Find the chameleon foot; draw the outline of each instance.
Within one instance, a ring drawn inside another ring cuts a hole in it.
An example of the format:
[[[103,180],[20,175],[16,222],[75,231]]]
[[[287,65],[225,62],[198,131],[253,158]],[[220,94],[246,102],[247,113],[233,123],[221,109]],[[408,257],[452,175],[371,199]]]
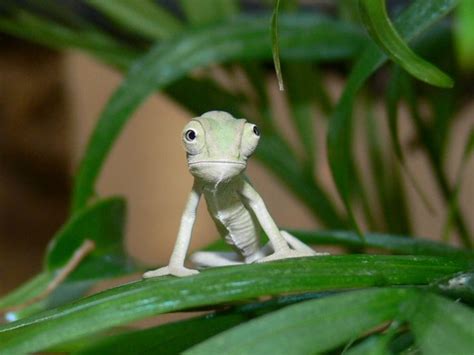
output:
[[[198,270],[190,269],[183,267],[177,267],[167,266],[155,270],[149,271],[143,274],[143,278],[150,278],[169,275],[180,277],[184,277],[198,274],[199,272]]]

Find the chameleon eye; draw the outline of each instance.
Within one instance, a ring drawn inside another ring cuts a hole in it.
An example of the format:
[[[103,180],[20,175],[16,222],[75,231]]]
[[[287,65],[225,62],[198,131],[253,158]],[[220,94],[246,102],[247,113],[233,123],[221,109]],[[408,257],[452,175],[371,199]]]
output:
[[[256,136],[260,136],[260,132],[259,128],[255,125],[253,127],[253,131]]]
[[[196,132],[192,129],[190,129],[185,132],[185,139],[189,142],[190,142],[194,141],[196,137]]]

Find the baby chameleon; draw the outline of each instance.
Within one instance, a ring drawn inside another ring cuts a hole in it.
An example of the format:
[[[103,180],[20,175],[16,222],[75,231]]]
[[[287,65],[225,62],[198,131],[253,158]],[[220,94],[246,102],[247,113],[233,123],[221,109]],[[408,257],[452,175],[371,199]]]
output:
[[[189,170],[194,177],[194,184],[183,214],[177,238],[168,266],[147,272],[143,276],[147,278],[165,275],[172,275],[181,277],[197,274],[197,270],[185,268],[184,263],[192,232],[197,208],[201,195],[205,197],[209,212],[220,234],[236,252],[198,252],[191,255],[191,260],[197,267],[207,267],[233,265],[246,263],[263,262],[281,259],[317,255],[312,249],[287,232],[279,230],[266,208],[262,199],[246,178],[244,174],[247,160],[255,150],[259,141],[260,133],[257,126],[248,122],[244,119],[236,119],[228,113],[220,111],[211,111],[191,120],[184,128],[182,137],[187,156]],[[260,225],[270,240],[266,246],[260,247],[259,233]]]

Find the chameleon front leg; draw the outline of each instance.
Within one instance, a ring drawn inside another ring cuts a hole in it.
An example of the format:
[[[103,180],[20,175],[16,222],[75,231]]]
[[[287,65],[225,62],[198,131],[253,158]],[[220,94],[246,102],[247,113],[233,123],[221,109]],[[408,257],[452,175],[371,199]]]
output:
[[[257,218],[264,231],[267,235],[271,243],[274,253],[256,261],[259,262],[263,262],[281,259],[310,256],[317,254],[308,247],[308,249],[300,248],[297,250],[291,249],[284,237],[270,215],[261,197],[249,182],[245,181],[240,191],[240,193],[245,199]]]
[[[186,255],[189,245],[196,216],[196,211],[200,200],[201,192],[197,184],[194,184],[193,188],[190,194],[184,211],[181,220],[179,231],[171,257],[168,266],[146,272],[143,276],[144,278],[148,278],[167,275],[172,275],[180,277],[193,275],[200,273],[197,270],[185,268],[184,263]]]

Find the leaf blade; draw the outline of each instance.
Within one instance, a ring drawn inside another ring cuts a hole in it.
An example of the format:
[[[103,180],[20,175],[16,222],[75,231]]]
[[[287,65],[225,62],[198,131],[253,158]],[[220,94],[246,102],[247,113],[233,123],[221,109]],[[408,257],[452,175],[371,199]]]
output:
[[[388,16],[385,5],[385,0],[359,0],[359,4],[361,11],[361,17],[365,26],[372,38],[390,57],[394,61],[415,77],[432,85],[447,88],[453,87],[454,83],[450,77],[432,64],[426,61],[413,52],[404,41],[395,29]]]
[[[402,304],[417,294],[413,290],[403,289],[368,289],[370,290],[355,291],[327,297],[320,300],[307,301],[296,305],[290,306],[224,332],[188,350],[185,354],[204,354],[215,353],[238,354],[248,354],[255,353],[259,354],[320,353],[330,350],[362,334],[372,328],[396,317]]]
[[[87,0],[87,2],[113,20],[120,24],[121,26],[153,40],[171,37],[182,30],[182,24],[172,15],[158,5],[148,0],[116,0],[112,2],[108,1],[92,0]]]
[[[428,354],[469,354],[474,348],[474,312],[466,306],[456,303],[437,295],[426,293],[417,303],[417,309],[415,315],[409,319],[415,335],[416,343],[420,345],[422,352]]]
[[[33,352],[117,325],[151,316],[156,314],[201,306],[229,302],[264,295],[313,290],[342,289],[374,286],[427,284],[437,279],[472,267],[472,262],[461,258],[350,255],[352,256],[331,256],[295,259],[269,263],[211,269],[193,277],[181,278],[166,277],[146,280],[120,286],[55,309],[0,327],[0,349],[4,353]],[[277,277],[280,281],[274,282]]]

